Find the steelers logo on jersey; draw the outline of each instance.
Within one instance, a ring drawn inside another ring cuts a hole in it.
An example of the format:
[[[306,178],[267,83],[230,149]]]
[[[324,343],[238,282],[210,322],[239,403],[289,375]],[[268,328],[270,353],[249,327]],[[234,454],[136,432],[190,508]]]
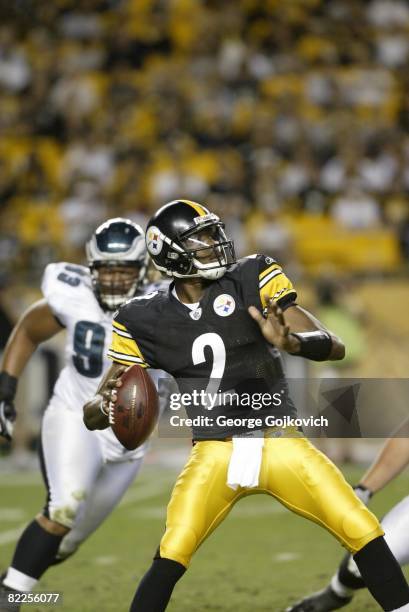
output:
[[[163,241],[161,237],[161,234],[158,228],[152,225],[148,230],[146,236],[146,242],[148,251],[153,255],[157,255],[161,252],[163,245]]]
[[[234,299],[231,295],[227,294],[222,294],[217,297],[214,301],[213,306],[215,312],[220,316],[225,317],[230,315],[234,312],[236,304]]]

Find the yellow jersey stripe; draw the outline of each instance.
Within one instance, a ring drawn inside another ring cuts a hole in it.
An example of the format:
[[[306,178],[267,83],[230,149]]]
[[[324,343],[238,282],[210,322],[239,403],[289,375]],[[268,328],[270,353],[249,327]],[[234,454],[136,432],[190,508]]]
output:
[[[127,332],[128,331],[126,327],[123,325],[114,320],[112,322],[113,326],[118,328],[119,330]]]
[[[127,355],[136,357],[145,361],[145,360],[141,351],[134,339],[126,337],[117,333],[113,327],[112,340],[110,350]]]
[[[113,337],[112,346],[120,344],[121,348],[127,347],[132,350],[127,352],[134,354],[140,358],[144,359],[142,354],[136,342],[131,338],[127,336],[125,337],[119,334],[113,329],[113,333],[120,338],[115,343]],[[125,340],[122,339],[125,338]]]
[[[263,288],[271,282],[271,280],[280,276],[284,276],[284,274],[280,267],[279,269],[274,270],[264,277],[264,279],[259,282],[259,288],[261,289]]]
[[[193,208],[198,214],[200,216],[204,216],[209,213],[199,204],[195,202],[188,200],[179,200],[187,204]]]
[[[132,339],[131,333],[127,332],[117,329],[113,328],[112,332],[122,337],[129,338],[127,339]]]
[[[273,300],[278,301],[290,294],[292,293],[296,294],[295,290],[293,288],[289,288],[287,289],[283,289],[279,290],[272,296],[273,298]]]
[[[135,364],[138,364],[147,365],[144,359],[138,357],[133,355],[131,355],[114,350],[110,348],[107,354],[115,359],[115,358],[122,359],[126,360]]]
[[[132,366],[136,365],[143,368],[149,368],[148,364],[138,363],[132,362],[127,360],[123,358],[119,358],[115,356],[111,356],[108,352],[107,357],[116,363],[119,363],[125,365]]]
[[[260,281],[272,271],[280,268],[279,264],[275,263],[273,264],[265,270],[259,275],[259,279]]]
[[[267,306],[267,300],[264,298],[272,298],[275,302],[279,302],[282,298],[292,293],[297,294],[293,287],[289,287],[291,288],[279,289],[274,293],[272,294],[267,290],[265,291],[264,289],[260,291],[260,297],[263,308]]]

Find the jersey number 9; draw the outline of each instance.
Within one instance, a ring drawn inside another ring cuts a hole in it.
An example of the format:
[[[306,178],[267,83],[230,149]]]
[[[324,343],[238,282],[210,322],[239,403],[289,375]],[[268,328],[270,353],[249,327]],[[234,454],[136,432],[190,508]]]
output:
[[[101,376],[103,365],[103,357],[105,338],[105,329],[100,325],[96,323],[87,321],[78,321],[75,327],[74,334],[74,351],[73,362],[77,370],[81,375],[92,378]]]

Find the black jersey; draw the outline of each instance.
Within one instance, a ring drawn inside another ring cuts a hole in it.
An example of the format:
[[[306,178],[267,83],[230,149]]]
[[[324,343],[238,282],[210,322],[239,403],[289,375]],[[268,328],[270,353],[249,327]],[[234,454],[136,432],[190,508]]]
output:
[[[181,393],[203,392],[220,394],[212,407],[212,421],[219,413],[231,418],[244,416],[262,418],[266,416],[295,416],[295,409],[288,396],[279,352],[265,341],[257,324],[246,311],[251,304],[262,310],[267,296],[272,298],[284,309],[295,303],[296,292],[281,268],[272,258],[258,255],[241,259],[220,279],[210,282],[197,308],[193,311],[180,302],[173,293],[173,282],[168,290],[155,292],[131,299],[119,309],[114,318],[112,346],[108,354],[116,362],[163,369],[176,379]],[[197,439],[221,438],[242,432],[246,429],[236,426],[219,427],[195,427],[192,435]],[[250,399],[264,393],[265,404],[255,410]],[[187,408],[188,417],[195,417],[200,411],[196,405]],[[278,392],[283,401],[272,401]]]

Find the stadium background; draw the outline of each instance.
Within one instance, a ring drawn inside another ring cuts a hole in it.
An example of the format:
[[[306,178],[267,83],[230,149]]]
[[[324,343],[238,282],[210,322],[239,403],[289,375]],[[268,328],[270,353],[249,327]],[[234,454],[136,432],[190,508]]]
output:
[[[408,280],[409,236],[409,5],[403,0],[293,0],[286,2],[275,0],[56,0],[51,3],[22,0],[0,4],[0,340],[2,347],[20,312],[38,296],[42,269],[50,261],[84,262],[83,244],[95,227],[109,216],[126,216],[142,224],[158,206],[178,196],[201,201],[222,216],[240,255],[258,251],[277,257],[298,289],[301,303],[316,313],[346,340],[349,355],[337,368],[307,368],[288,363],[297,375],[406,378],[409,364]],[[300,520],[282,514],[269,499],[245,501],[198,555],[191,574],[179,588],[172,610],[280,610],[298,595],[323,582],[341,553],[328,537]],[[70,563],[48,575],[41,587],[56,585],[66,593],[66,610],[118,610],[114,591],[131,594],[137,574],[145,567],[161,532],[165,505],[172,480],[187,451],[187,442],[156,440],[144,475],[112,518]],[[17,404],[21,415],[13,454],[5,443],[0,445],[0,567],[7,565],[20,526],[41,507],[42,491],[33,452],[41,413],[62,358],[62,336],[41,349],[23,377]],[[326,442],[325,450],[356,479],[381,443],[375,442]],[[382,512],[408,490],[405,475],[376,499],[374,507]],[[375,610],[364,594],[350,610]]]

